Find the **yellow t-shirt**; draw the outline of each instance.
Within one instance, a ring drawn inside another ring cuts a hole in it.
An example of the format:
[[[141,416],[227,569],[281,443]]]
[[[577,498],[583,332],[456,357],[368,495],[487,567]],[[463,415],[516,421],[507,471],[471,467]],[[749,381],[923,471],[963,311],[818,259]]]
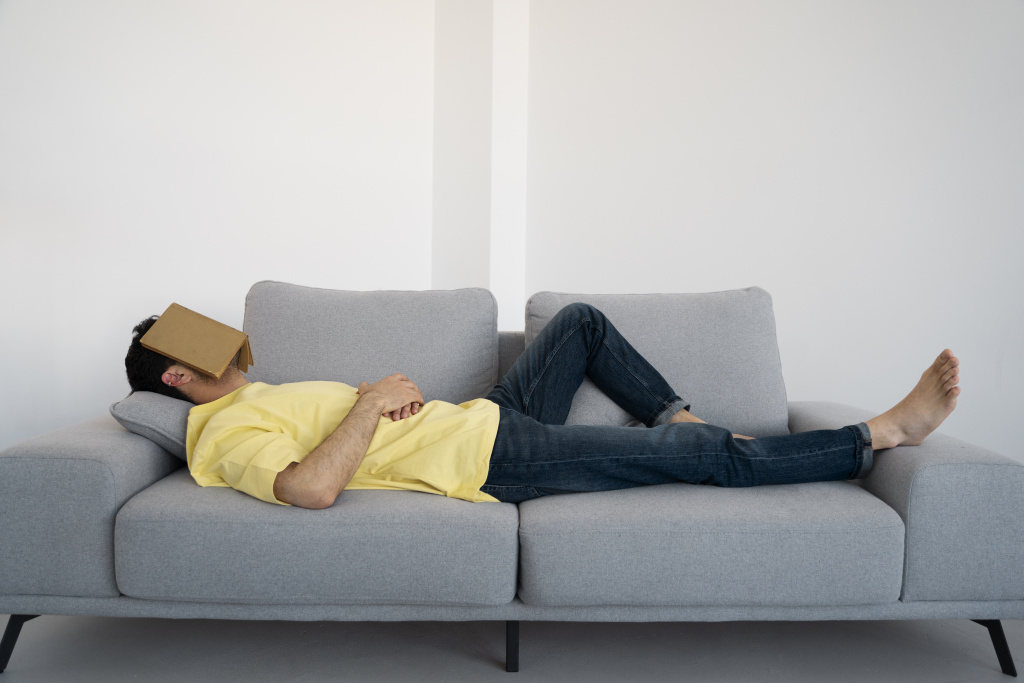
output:
[[[277,385],[250,383],[211,403],[196,405],[189,413],[186,447],[189,470],[201,486],[230,486],[268,502],[282,504],[272,493],[275,476],[292,462],[299,462],[337,428],[359,398],[355,388],[341,383],[314,381]],[[416,415],[397,421],[382,417],[360,466],[345,488],[423,491],[476,502],[497,500],[479,490],[487,479],[490,456],[498,429],[499,415],[498,406],[484,398],[456,405],[435,400],[424,404]]]

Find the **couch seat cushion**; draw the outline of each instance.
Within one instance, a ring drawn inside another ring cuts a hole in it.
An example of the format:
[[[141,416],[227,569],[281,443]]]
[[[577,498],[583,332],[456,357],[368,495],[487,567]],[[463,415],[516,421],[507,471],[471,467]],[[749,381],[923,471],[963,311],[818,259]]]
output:
[[[692,404],[691,411],[703,420],[744,435],[761,436],[788,434],[788,412],[771,297],[765,290],[755,287],[742,290],[693,294],[573,294],[542,292],[532,295],[527,304],[525,338],[527,345],[563,306],[578,301],[594,305],[605,313],[632,345],[654,365],[679,395]],[[566,424],[628,424],[633,419],[586,379],[575,397]]]
[[[115,531],[116,580],[121,593],[132,597],[165,600],[260,604],[358,604],[497,605],[509,603],[515,595],[518,513],[515,505],[469,502],[413,492],[345,491],[332,507],[321,511],[271,505],[229,488],[203,488],[195,484],[186,470],[178,471],[135,496],[118,512]]]
[[[483,396],[497,383],[498,355],[497,307],[494,297],[487,289],[475,288],[444,291],[346,291],[322,289],[264,280],[253,285],[246,298],[244,329],[249,335],[255,363],[246,378],[272,384],[311,380],[339,381],[356,387],[361,381],[374,382],[393,373],[402,373],[415,382],[427,401],[437,399],[456,404]]]
[[[551,606],[622,605],[761,605],[784,606],[881,604],[896,601],[900,594],[905,528],[896,512],[852,482],[824,482],[747,488],[725,488],[685,484],[674,484],[617,491],[543,497],[520,504],[521,573],[519,595],[528,604]]]

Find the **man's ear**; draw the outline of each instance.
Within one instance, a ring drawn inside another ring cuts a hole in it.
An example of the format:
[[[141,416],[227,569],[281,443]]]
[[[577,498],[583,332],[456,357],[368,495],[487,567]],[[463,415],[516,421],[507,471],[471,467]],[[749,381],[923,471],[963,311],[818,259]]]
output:
[[[194,378],[192,370],[179,364],[174,364],[167,369],[161,376],[161,381],[166,385],[173,387],[179,387],[192,381]]]

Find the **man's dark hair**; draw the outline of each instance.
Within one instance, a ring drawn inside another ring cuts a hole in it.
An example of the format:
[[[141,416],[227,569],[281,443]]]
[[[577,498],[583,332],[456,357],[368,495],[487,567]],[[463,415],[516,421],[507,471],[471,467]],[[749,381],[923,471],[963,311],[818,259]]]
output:
[[[191,402],[178,388],[169,386],[163,383],[161,377],[164,372],[175,363],[172,359],[143,347],[140,340],[157,320],[159,316],[154,315],[142,321],[134,327],[132,341],[125,359],[125,364],[128,381],[133,393],[137,391],[148,391]]]

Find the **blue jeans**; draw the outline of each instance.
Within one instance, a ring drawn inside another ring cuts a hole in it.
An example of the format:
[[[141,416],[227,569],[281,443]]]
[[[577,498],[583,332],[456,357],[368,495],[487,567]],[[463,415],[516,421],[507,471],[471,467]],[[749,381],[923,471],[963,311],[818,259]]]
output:
[[[500,421],[486,482],[481,490],[505,502],[518,502],[550,494],[610,490],[680,481],[733,487],[849,479],[865,475],[873,462],[869,431],[865,425],[748,440],[734,438],[727,429],[699,423],[668,423],[672,416],[689,405],[676,394],[656,369],[637,352],[600,311],[586,304],[573,304],[563,309],[549,322],[487,398],[500,406]],[[585,376],[647,428],[604,426],[564,426],[574,396]]]

